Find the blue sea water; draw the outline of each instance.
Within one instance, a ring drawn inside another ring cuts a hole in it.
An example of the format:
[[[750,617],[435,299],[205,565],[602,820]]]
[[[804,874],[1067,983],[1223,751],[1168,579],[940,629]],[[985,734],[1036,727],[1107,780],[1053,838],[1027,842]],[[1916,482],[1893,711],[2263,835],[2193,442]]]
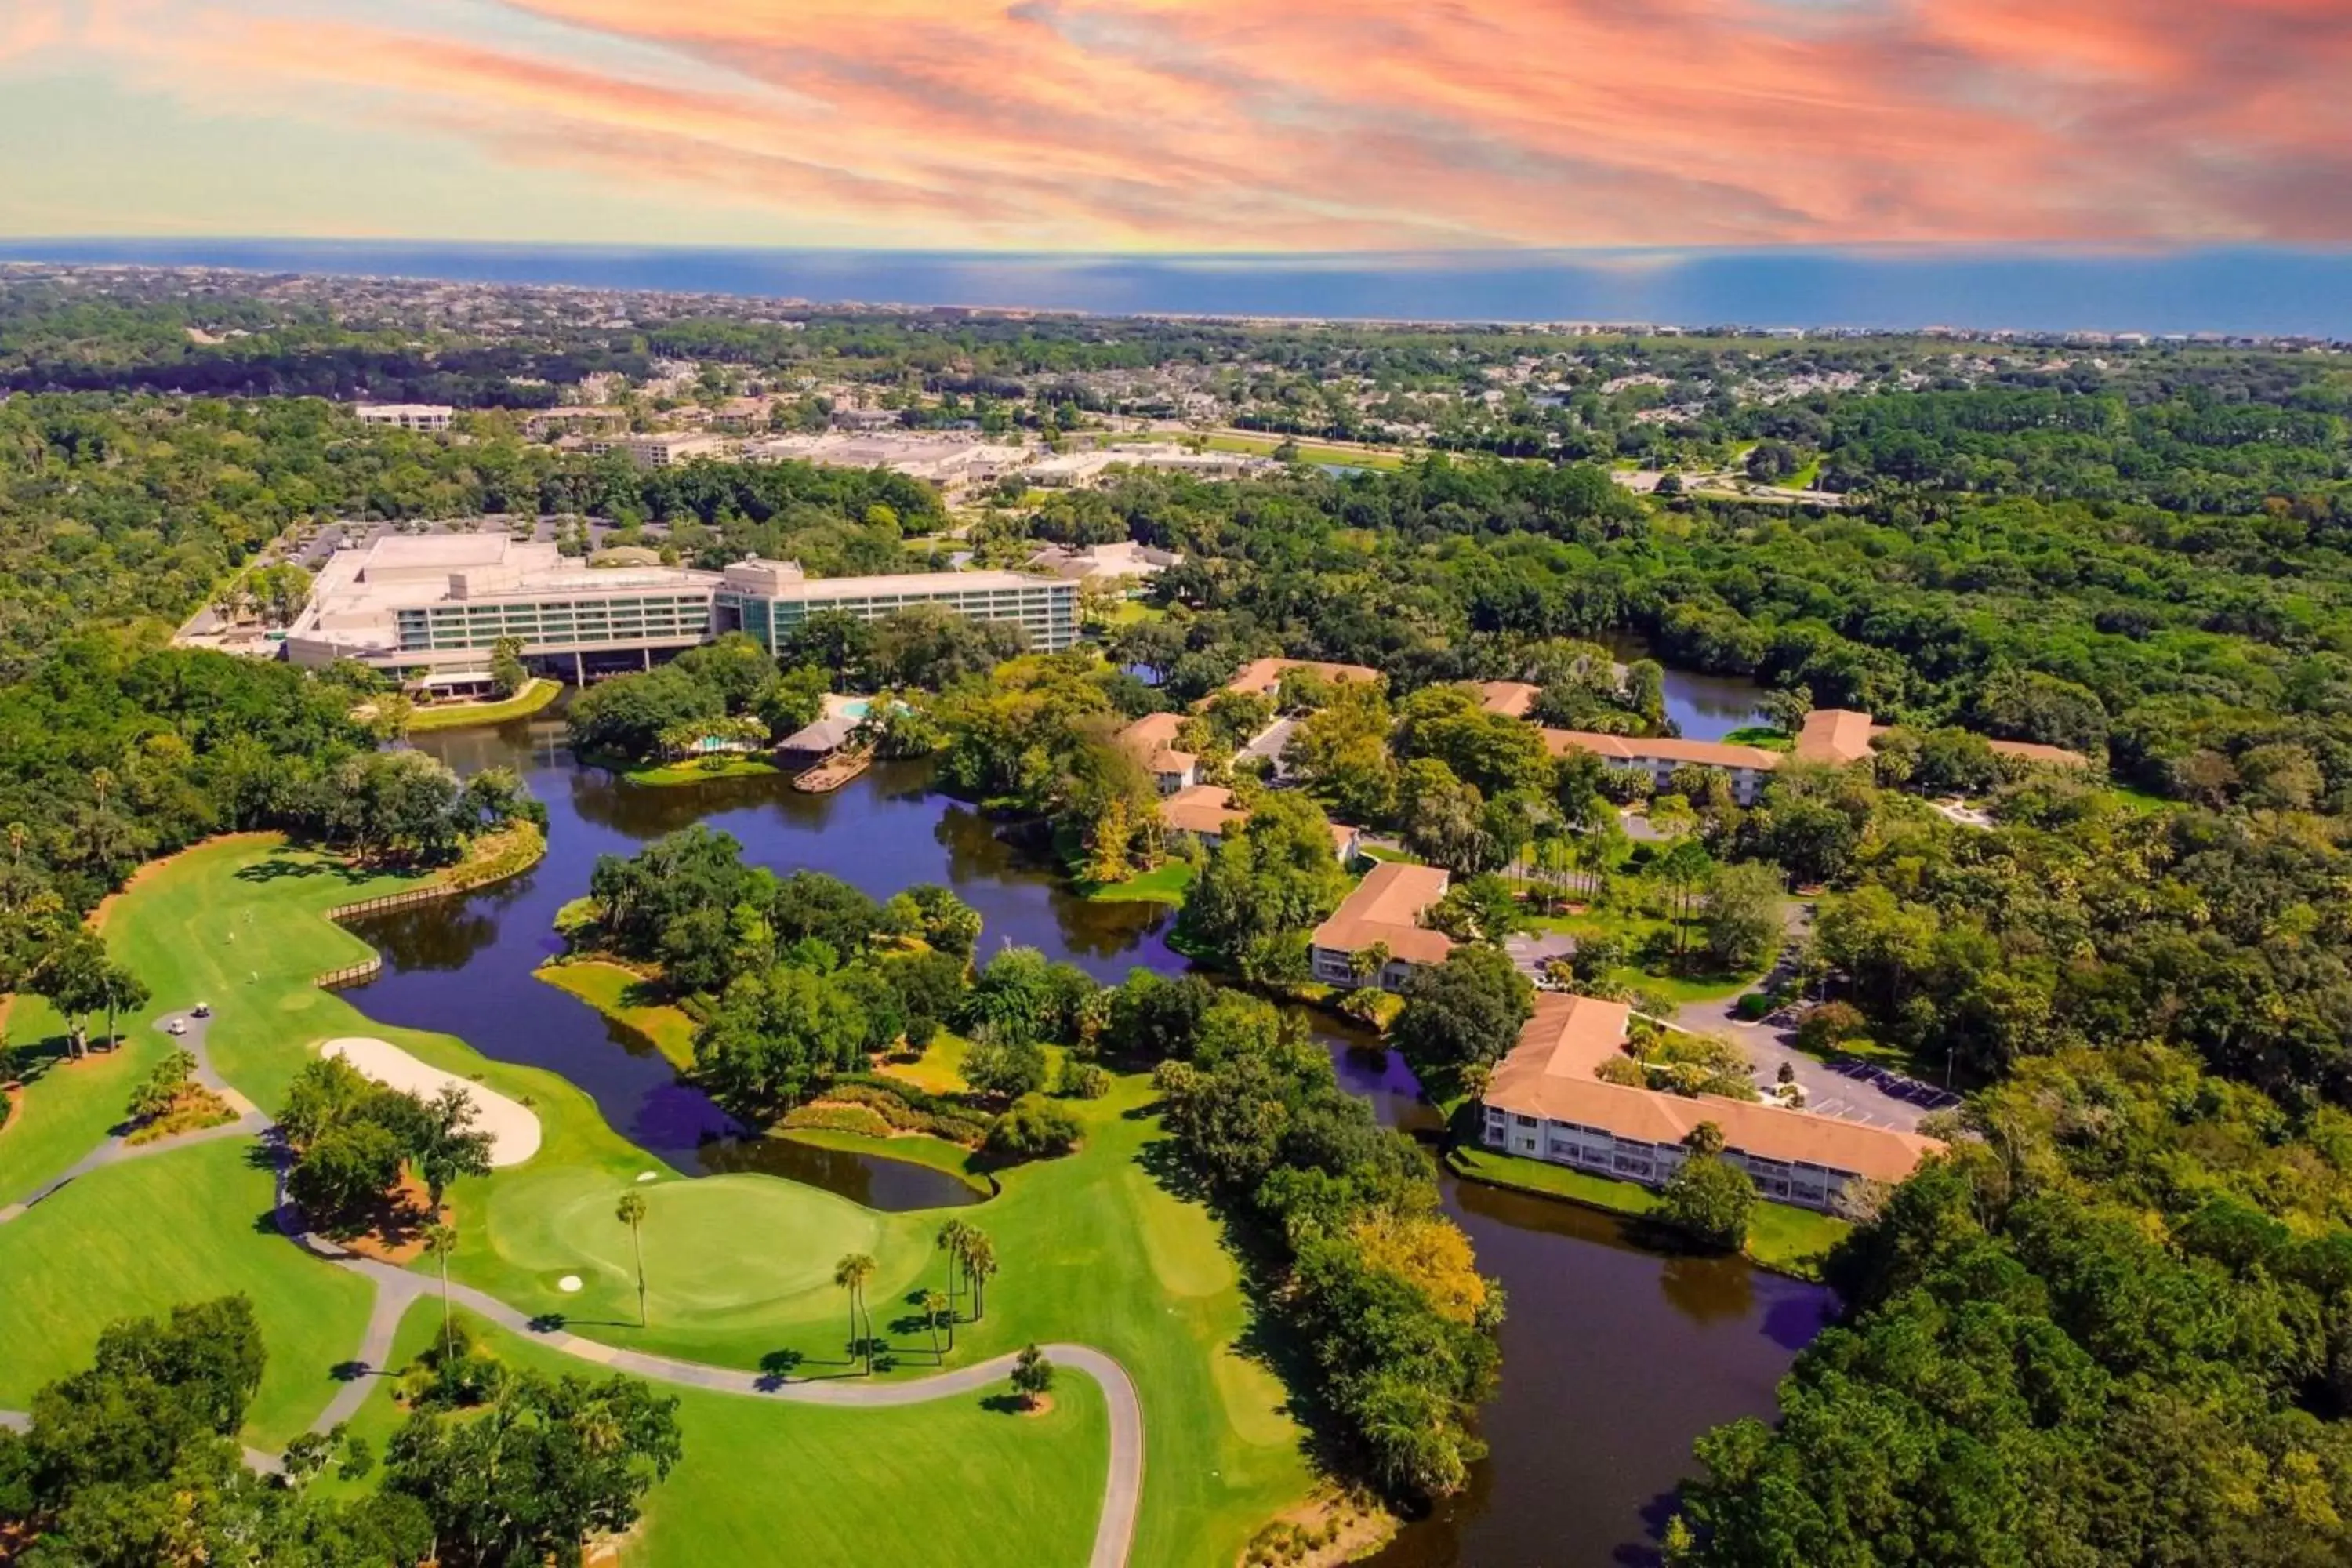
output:
[[[1913,329],[1935,325],[1979,329],[2301,334],[2352,339],[2352,248],[2240,247],[2158,251],[1911,248],[1545,252],[1245,257],[655,248],[189,238],[185,239],[0,241],[0,259],[210,264],[245,268],[712,292],[843,302],[1082,310],[1108,313],[1192,313],[1439,321],[1654,322],[1658,324]]]

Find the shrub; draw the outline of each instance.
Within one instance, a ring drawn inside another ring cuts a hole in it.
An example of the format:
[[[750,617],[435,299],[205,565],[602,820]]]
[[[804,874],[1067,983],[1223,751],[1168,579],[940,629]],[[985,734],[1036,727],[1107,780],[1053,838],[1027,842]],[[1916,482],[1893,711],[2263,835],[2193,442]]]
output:
[[[1075,1146],[1082,1131],[1077,1118],[1067,1109],[1038,1095],[1024,1095],[990,1127],[985,1147],[988,1153],[1007,1161],[1020,1161],[1066,1153]]]
[[[1107,1094],[1111,1085],[1110,1074],[1098,1064],[1088,1062],[1066,1062],[1061,1074],[1059,1092],[1067,1097],[1082,1100],[1097,1100]]]
[[[1775,998],[1762,992],[1750,992],[1741,995],[1735,1005],[1735,1016],[1745,1021],[1757,1021],[1768,1016],[1778,1005]]]
[[[783,1117],[781,1124],[788,1129],[824,1130],[854,1133],[880,1138],[889,1136],[893,1130],[890,1121],[866,1106],[840,1104],[812,1104],[796,1107]]]
[[[1833,1050],[1844,1041],[1863,1035],[1867,1029],[1866,1020],[1856,1007],[1843,1001],[1830,1001],[1809,1009],[1798,1026],[1797,1039],[1801,1047],[1816,1052]]]

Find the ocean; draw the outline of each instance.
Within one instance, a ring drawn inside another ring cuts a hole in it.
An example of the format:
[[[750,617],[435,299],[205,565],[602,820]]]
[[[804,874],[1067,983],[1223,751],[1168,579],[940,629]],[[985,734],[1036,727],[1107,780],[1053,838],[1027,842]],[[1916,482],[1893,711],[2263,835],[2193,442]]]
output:
[[[1070,255],[587,247],[192,238],[188,239],[0,241],[0,260],[205,264],[256,269],[709,292],[839,302],[1079,310],[1105,313],[1167,313],[1466,321],[1610,321],[1669,325],[1915,330],[1922,327],[2352,337],[2352,249],[2251,247],[2146,252],[2046,249],[1866,248],[1292,256]]]

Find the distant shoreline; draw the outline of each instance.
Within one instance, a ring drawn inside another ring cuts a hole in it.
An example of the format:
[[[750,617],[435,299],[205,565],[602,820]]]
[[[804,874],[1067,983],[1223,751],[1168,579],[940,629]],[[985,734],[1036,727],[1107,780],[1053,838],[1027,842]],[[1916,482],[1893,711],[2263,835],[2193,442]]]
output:
[[[1276,256],[1031,254],[270,239],[50,237],[0,241],[0,264],[181,267],[784,300],[822,309],[961,310],[1428,328],[1609,326],[1910,335],[1926,331],[2191,334],[2324,340],[2352,346],[2352,247],[2238,247],[2126,252],[2027,247],[1609,250]]]

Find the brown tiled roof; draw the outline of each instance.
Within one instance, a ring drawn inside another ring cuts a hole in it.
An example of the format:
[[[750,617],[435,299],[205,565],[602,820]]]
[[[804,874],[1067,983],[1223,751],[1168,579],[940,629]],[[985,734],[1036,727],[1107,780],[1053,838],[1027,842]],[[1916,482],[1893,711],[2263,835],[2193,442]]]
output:
[[[1374,867],[1311,936],[1312,946],[1351,953],[1384,942],[1394,957],[1419,963],[1442,963],[1454,944],[1444,933],[1416,925],[1418,915],[1445,893],[1449,879],[1444,868],[1400,862],[1384,862]]]
[[[1219,837],[1248,822],[1251,813],[1234,805],[1230,790],[1216,786],[1197,784],[1179,790],[1160,803],[1161,818],[1170,828]]]
[[[1272,658],[1256,659],[1243,667],[1226,684],[1224,690],[1272,696],[1277,689],[1283,672],[1294,668],[1310,671],[1335,684],[1352,681],[1381,682],[1381,673],[1365,666]]]
[[[1183,715],[1163,712],[1143,716],[1118,732],[1118,741],[1155,773],[1181,773],[1197,765],[1197,756],[1175,748],[1174,742],[1185,720]]]
[[[1605,1082],[1592,1076],[1598,1065],[1621,1047],[1630,1013],[1626,1004],[1552,993],[1540,994],[1516,1047],[1495,1068],[1483,1101],[1508,1112],[1599,1128],[1617,1137],[1656,1144],[1679,1143],[1704,1121],[1717,1124],[1727,1146],[1750,1156],[1820,1166],[1890,1183],[1900,1181],[1942,1143],[1921,1135],[1766,1104],[1708,1095],[1695,1098]]]
[[[1802,760],[1843,765],[1870,756],[1872,737],[1884,732],[1885,727],[1875,725],[1870,714],[1851,710],[1818,709],[1807,713],[1794,744],[1794,755]]]
[[[1727,743],[1661,737],[1630,737],[1583,731],[1541,729],[1546,747],[1556,757],[1572,750],[1583,750],[1617,762],[1664,760],[1676,765],[1688,764],[1731,769],[1773,770],[1779,766],[1782,754],[1759,748]]]
[[[1538,686],[1518,681],[1486,681],[1478,684],[1483,708],[1487,711],[1513,718],[1525,718],[1542,691]]]

